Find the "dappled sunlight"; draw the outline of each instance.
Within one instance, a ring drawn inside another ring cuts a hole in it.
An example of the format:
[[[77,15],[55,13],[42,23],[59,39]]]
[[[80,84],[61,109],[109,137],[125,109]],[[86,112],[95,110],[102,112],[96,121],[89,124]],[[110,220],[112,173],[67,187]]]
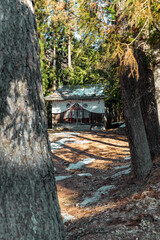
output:
[[[106,141],[103,143],[97,139],[97,135],[95,133],[94,138],[82,137],[81,135],[77,136],[76,137],[75,141],[72,141],[73,137],[70,140],[68,139],[69,142],[65,141],[65,150],[58,150],[58,148],[54,154],[59,156],[63,155],[63,159],[65,159],[70,162],[73,161],[73,162],[78,161],[86,157],[92,157],[98,160],[110,161],[111,160],[117,159],[117,156],[122,159],[125,157],[129,156],[129,152],[128,143],[126,142],[122,142],[118,140],[113,139],[109,139],[107,138],[102,141]],[[89,142],[88,143],[84,142],[83,144],[83,140],[89,140]],[[114,144],[111,143],[114,142]]]
[[[51,146],[57,143],[61,146],[56,149],[51,147],[53,155],[53,159],[56,170],[55,173],[55,177],[57,185],[58,195],[62,213],[62,217],[65,223],[77,221],[85,217],[86,218],[99,213],[102,211],[101,205],[103,205],[103,201],[109,197],[112,192],[116,191],[117,188],[114,184],[116,180],[116,175],[121,177],[123,174],[126,175],[129,168],[128,164],[129,160],[124,159],[130,156],[129,152],[128,143],[125,136],[117,135],[118,140],[116,140],[116,136],[113,132],[110,136],[103,132],[103,137],[100,133],[84,132],[75,133],[73,132],[65,132],[55,133],[50,130],[49,137]],[[114,206],[116,205],[109,201],[106,206]]]
[[[112,165],[113,161],[106,160],[108,161],[102,160],[97,160],[88,166],[90,167],[88,168],[103,170],[107,170],[109,167],[111,163]]]
[[[101,239],[106,239],[101,236],[110,236],[110,226],[112,227],[112,231],[117,232],[117,236],[122,232],[127,232],[131,240],[133,235],[132,228],[137,227],[143,231],[142,224],[148,213],[155,211],[155,199],[160,193],[158,192],[159,176],[158,170],[148,187],[144,189],[136,184],[131,172],[131,159],[127,139],[124,132],[114,131],[99,132],[95,133],[89,132],[81,132],[78,134],[68,134],[67,138],[75,138],[73,142],[66,141],[61,148],[53,151],[53,160],[56,168],[55,172],[58,194],[61,210],[63,220],[66,228],[68,240],[87,239],[93,240],[95,236]],[[56,133],[55,142],[66,137],[66,133]],[[88,143],[82,144],[78,142],[86,139]],[[157,186],[155,188],[155,182],[157,182]],[[51,134],[53,139],[54,133]],[[156,204],[156,209],[159,207]]]

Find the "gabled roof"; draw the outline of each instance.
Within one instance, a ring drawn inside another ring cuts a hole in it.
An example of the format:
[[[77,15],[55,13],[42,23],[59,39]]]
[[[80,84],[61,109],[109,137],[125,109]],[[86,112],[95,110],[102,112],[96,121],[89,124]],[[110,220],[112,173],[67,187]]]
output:
[[[62,86],[57,89],[54,93],[45,97],[45,100],[48,101],[60,101],[72,99],[72,100],[87,99],[95,99],[104,98],[104,86],[99,84],[95,85],[77,86],[68,87],[70,86]]]

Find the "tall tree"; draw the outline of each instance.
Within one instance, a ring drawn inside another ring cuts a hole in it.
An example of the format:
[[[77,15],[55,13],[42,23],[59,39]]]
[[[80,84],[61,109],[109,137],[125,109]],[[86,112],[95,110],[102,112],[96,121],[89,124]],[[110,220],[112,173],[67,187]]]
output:
[[[38,26],[39,32],[44,32],[41,35],[44,40],[45,38],[46,45],[50,52],[53,52],[52,56],[55,56],[55,50],[57,55],[50,60],[49,61],[50,56],[48,59],[49,65],[53,65],[52,71],[54,76],[52,77],[54,78],[53,82],[53,86],[55,86],[55,81],[57,81],[56,86],[59,82],[66,83],[66,79],[65,70],[67,67],[70,68],[72,63],[71,60],[72,42],[73,34],[75,30],[77,22],[76,19],[74,5],[74,0],[66,1],[62,0],[58,1],[48,0],[44,0],[40,4],[36,3],[37,14],[38,22],[40,23]],[[41,22],[42,15],[44,16],[43,23]],[[41,25],[46,27],[42,28]]]
[[[142,113],[145,128],[149,145],[150,150],[152,158],[153,160],[160,152],[160,129],[158,112],[159,104],[159,100],[158,92],[155,85],[157,82],[157,77],[154,76],[154,71],[153,62],[151,59],[150,49],[152,47],[148,45],[146,41],[142,40],[136,43],[134,53],[135,51],[135,57],[137,61],[138,65],[139,73],[138,86],[139,96]]]
[[[158,13],[160,9],[160,4],[157,0],[153,1],[154,0],[142,1],[143,0],[136,1],[132,1],[128,0],[123,2],[123,12],[121,12],[121,19],[125,18],[127,21],[127,31],[121,35],[124,37],[125,36],[127,40],[131,39],[131,41],[126,42],[127,47],[130,51],[131,55],[130,60],[132,65],[132,59],[136,58],[139,78],[138,81],[138,89],[140,96],[139,96],[143,118],[144,123],[148,141],[152,158],[160,153],[160,134],[159,121],[160,123],[159,114],[160,110],[159,97],[159,81],[160,75],[159,70],[159,63],[160,53],[159,51],[160,43],[159,39],[160,35],[160,29],[159,24],[160,20],[160,16]]]
[[[152,167],[151,154],[153,156],[159,153],[160,140],[159,135],[159,125],[158,121],[159,113],[159,72],[158,68],[159,64],[159,28],[160,17],[159,13],[160,7],[159,1],[155,0],[127,0],[105,1],[101,0],[100,2],[94,1],[81,1],[81,13],[87,18],[89,23],[87,25],[88,31],[94,28],[94,31],[99,31],[101,36],[107,40],[107,57],[113,61],[117,56],[119,60],[121,84],[124,106],[129,139],[134,173],[139,180],[144,180],[149,173]],[[147,41],[153,41],[149,48],[146,52]],[[147,55],[154,57],[152,64]],[[149,59],[149,65],[147,65],[143,58]],[[145,48],[141,48],[143,44]],[[150,50],[154,48],[154,52]]]
[[[135,76],[129,72],[134,71],[132,70],[130,64],[125,63],[121,72],[120,76],[120,80],[122,92],[122,96],[124,108],[124,111],[126,123],[131,155],[132,165],[134,174],[139,181],[144,181],[150,172],[152,167],[152,163],[149,146],[145,129],[141,108],[140,101],[140,97],[138,89],[138,82]],[[118,2],[116,6],[118,14],[116,23],[118,32],[122,37],[126,31],[127,33],[128,24],[126,16],[121,17],[124,10],[124,5],[125,1],[121,0],[123,1]],[[121,57],[122,62],[124,57]],[[132,51],[130,54],[132,55]],[[134,55],[133,60],[134,62]]]
[[[0,49],[1,53],[0,60],[0,158],[0,181],[1,185],[0,194],[0,239],[37,239],[60,240],[65,239],[65,235],[58,202],[54,174],[54,169],[49,147],[42,87],[40,66],[38,41],[34,11],[33,1],[29,0],[8,0],[10,1],[1,0],[0,6]]]

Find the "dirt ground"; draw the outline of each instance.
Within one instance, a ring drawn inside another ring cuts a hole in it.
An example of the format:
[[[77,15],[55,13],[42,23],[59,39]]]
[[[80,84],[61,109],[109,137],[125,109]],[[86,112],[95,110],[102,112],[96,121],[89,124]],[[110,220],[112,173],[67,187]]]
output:
[[[154,163],[153,171],[149,179],[147,180],[145,185],[137,185],[131,173],[130,153],[124,127],[119,129],[109,130],[102,132],[56,132],[50,129],[49,135],[55,168],[55,173],[57,184],[58,195],[63,219],[65,226],[67,238],[69,240],[122,240],[156,240],[160,239],[160,194],[159,171],[160,163],[158,158]]]

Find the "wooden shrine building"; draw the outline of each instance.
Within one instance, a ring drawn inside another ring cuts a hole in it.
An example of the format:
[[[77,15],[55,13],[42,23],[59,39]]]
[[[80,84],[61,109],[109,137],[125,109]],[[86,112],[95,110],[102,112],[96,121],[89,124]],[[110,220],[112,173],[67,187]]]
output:
[[[63,124],[67,123],[74,124],[82,124],[99,125],[103,125],[104,121],[105,106],[104,95],[104,87],[101,85],[96,84],[98,85],[88,85],[84,87],[76,86],[70,87],[66,86],[62,86],[57,89],[54,93],[50,95],[45,97],[45,101],[50,101],[52,104],[52,127]]]

